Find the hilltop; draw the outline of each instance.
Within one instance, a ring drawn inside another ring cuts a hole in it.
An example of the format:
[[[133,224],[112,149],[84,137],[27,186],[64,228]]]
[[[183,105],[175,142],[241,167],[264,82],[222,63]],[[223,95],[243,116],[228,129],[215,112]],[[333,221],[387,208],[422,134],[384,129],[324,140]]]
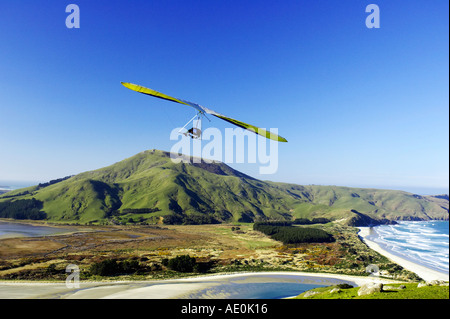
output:
[[[256,220],[276,219],[289,220],[297,218],[325,218],[351,225],[361,225],[387,223],[397,220],[419,220],[442,219],[449,220],[449,204],[448,195],[422,196],[402,191],[313,185],[306,186],[257,180],[236,170],[221,162],[207,163],[174,163],[170,157],[170,153],[157,150],[148,150],[107,167],[22,189],[11,191],[0,196],[0,217],[27,218],[27,211],[35,219],[44,219],[56,222],[79,223],[130,223],[143,222],[148,223],[191,224],[233,222],[252,222]]]

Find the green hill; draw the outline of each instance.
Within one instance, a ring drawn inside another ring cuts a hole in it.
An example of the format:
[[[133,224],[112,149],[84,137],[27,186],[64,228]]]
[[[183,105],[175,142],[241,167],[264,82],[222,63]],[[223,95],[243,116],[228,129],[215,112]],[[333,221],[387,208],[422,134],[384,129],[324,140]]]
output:
[[[235,170],[223,163],[173,163],[168,152],[156,150],[149,150],[107,167],[27,188],[13,191],[0,195],[0,217],[11,217],[12,207],[33,207],[34,211],[41,209],[42,214],[36,214],[32,216],[42,216],[51,221],[82,223],[97,222],[133,222],[198,223],[209,223],[234,221],[251,222],[256,220],[308,218],[323,217],[349,224],[379,223],[391,220],[412,220],[449,219],[448,196],[421,196],[401,191],[330,186],[308,186],[262,181],[253,178]]]

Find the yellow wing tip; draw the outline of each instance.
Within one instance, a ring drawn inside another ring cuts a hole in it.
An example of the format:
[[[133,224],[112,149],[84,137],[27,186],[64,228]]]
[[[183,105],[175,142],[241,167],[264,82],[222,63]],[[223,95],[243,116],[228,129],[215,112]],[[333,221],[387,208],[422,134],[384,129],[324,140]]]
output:
[[[289,142],[286,139],[278,135],[274,136],[271,136],[271,133],[269,136],[265,136],[268,138],[279,142]]]
[[[131,89],[131,83],[125,82],[121,82],[121,84],[125,87],[129,89]]]
[[[134,91],[138,92],[143,93],[142,90],[145,89],[145,88],[139,85],[133,83],[125,82],[121,82],[122,85],[127,88]]]
[[[128,88],[129,88],[134,85],[136,85],[128,82],[121,82],[122,85]]]

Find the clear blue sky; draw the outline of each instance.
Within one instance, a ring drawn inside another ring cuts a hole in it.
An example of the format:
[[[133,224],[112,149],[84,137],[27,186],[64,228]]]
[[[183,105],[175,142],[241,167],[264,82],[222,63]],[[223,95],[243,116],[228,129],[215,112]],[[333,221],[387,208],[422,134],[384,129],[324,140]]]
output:
[[[255,164],[241,164],[232,166],[255,177],[292,183],[393,188],[421,193],[449,191],[449,1],[360,1],[287,1],[175,1],[171,0],[145,1],[60,1],[2,1],[0,13],[0,181],[44,181],[106,166],[147,149],[169,150],[175,142],[169,140],[170,131],[193,117],[193,110],[184,106],[134,93],[121,86],[120,81],[137,83],[183,99],[193,101],[240,120],[264,127],[276,127],[289,142],[279,144],[279,169],[275,175],[260,176]],[[381,28],[367,29],[365,6],[375,2],[380,8]],[[66,5],[76,3],[80,9],[80,29],[66,29]],[[232,126],[217,119],[210,124],[221,129]]]

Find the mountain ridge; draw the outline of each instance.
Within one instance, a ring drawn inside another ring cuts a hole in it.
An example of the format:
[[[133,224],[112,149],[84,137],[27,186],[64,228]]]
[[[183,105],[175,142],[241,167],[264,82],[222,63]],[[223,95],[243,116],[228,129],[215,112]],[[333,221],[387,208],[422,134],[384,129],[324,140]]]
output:
[[[80,223],[133,223],[137,222],[158,223],[196,223],[249,222],[272,219],[291,220],[297,218],[311,218],[322,217],[351,224],[366,223],[382,223],[399,220],[422,220],[441,219],[448,220],[448,195],[422,196],[402,191],[358,188],[339,186],[302,185],[258,180],[234,169],[221,162],[206,162],[192,163],[192,158],[184,157],[191,163],[173,163],[169,152],[157,150],[147,150],[103,168],[81,173],[54,183],[49,183],[13,191],[0,195],[0,201],[5,207],[13,201],[34,199],[41,202],[48,221]]]

